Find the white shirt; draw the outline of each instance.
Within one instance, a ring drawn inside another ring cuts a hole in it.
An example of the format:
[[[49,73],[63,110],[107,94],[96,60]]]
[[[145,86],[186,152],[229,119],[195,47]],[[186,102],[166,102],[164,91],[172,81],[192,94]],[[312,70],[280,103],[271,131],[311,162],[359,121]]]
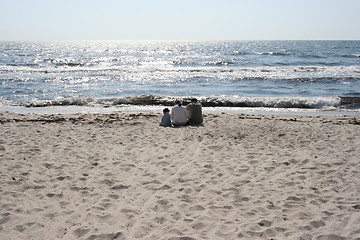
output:
[[[173,122],[173,123],[178,124],[185,124],[187,122],[186,109],[183,107],[178,106],[180,105],[176,105],[176,106],[172,108],[171,113],[171,118]]]

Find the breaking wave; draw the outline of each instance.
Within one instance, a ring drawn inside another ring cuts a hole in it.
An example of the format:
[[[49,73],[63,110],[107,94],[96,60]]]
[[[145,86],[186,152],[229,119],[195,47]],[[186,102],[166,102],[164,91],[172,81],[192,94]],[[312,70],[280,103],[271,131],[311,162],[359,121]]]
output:
[[[356,108],[360,107],[360,97],[308,97],[262,97],[258,98],[233,96],[234,97],[199,97],[198,99],[204,107],[230,107],[277,108],[291,108],[314,109],[323,109],[346,108]],[[122,105],[153,105],[172,106],[175,100],[180,99],[184,105],[190,103],[192,97],[178,97],[180,98],[148,95],[137,96],[118,98],[104,98],[100,99],[86,98],[75,98],[51,100],[34,100],[22,103],[20,105],[28,107],[38,107],[61,106],[69,106],[73,105],[80,106],[101,106],[106,107]]]

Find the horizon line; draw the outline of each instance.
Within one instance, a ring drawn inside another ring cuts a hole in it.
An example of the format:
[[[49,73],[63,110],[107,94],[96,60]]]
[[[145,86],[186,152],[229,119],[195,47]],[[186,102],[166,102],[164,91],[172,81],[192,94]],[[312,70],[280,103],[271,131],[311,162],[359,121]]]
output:
[[[195,41],[193,42],[200,41],[212,41],[216,42],[229,41],[360,41],[360,39],[236,39],[238,40],[232,39],[222,39],[224,40],[218,39],[56,39],[58,40],[52,39],[34,39],[24,40],[26,39],[19,40],[21,39],[13,40],[5,40],[0,39],[0,42],[40,42],[61,41],[65,41],[63,42],[70,41],[118,41],[165,41]]]

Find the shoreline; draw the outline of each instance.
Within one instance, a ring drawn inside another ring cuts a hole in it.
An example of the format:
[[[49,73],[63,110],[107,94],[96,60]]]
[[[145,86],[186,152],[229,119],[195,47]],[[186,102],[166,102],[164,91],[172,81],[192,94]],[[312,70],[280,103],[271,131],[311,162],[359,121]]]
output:
[[[32,113],[4,112],[0,112],[0,123],[19,122],[43,122],[52,123],[62,122],[81,123],[114,123],[117,121],[123,121],[124,119],[141,118],[152,118],[150,119],[159,118],[159,123],[163,114],[159,112],[162,110],[160,109],[152,111],[138,111],[116,112],[84,112],[48,113],[44,114],[31,112]],[[224,116],[228,116],[232,118],[247,119],[247,120],[256,119],[282,121],[305,122],[315,122],[326,123],[328,122],[336,124],[352,124],[356,125],[360,124],[360,118],[357,116],[337,114],[335,115],[310,114],[304,115],[293,113],[295,114],[270,114],[273,112],[269,112],[265,114],[257,113],[247,113],[216,111],[203,111],[204,119],[210,119]]]
[[[358,118],[347,116],[310,116],[204,113],[204,126],[194,126],[165,128],[159,126],[161,113],[103,113],[49,114],[24,114],[0,112],[0,160],[2,165],[0,191],[0,235],[5,239],[146,239],[174,240],[185,239],[193,240],[212,239],[335,239],[340,240],[360,238],[359,225],[359,190],[360,122]]]

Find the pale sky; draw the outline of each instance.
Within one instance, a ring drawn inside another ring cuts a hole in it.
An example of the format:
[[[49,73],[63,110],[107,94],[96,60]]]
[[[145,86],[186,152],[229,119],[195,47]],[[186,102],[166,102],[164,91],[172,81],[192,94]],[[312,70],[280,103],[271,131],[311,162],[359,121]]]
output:
[[[0,40],[360,40],[360,0],[0,0]]]

